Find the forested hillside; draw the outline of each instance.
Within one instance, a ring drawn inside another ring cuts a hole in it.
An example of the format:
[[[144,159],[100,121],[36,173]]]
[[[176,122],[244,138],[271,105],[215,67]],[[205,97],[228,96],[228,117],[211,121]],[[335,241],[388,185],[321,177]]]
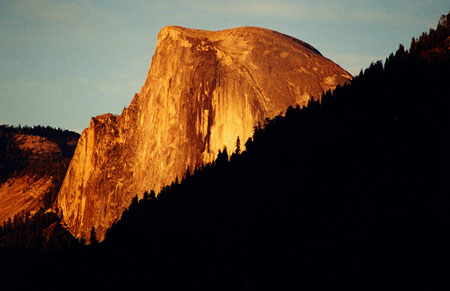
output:
[[[105,249],[122,251],[126,258],[138,258],[147,262],[145,270],[137,267],[129,271],[141,278],[150,267],[153,280],[160,286],[173,283],[172,288],[181,288],[186,284],[217,289],[288,289],[312,288],[321,290],[340,285],[359,290],[404,289],[436,290],[448,285],[450,210],[449,190],[450,118],[450,20],[447,15],[436,29],[412,41],[412,49],[407,51],[402,46],[384,62],[376,62],[354,79],[351,84],[324,94],[320,103],[311,101],[306,108],[289,108],[284,117],[280,116],[255,129],[254,138],[245,143],[246,151],[239,155],[235,152],[228,163],[226,153],[221,154],[215,164],[200,169],[183,181],[166,188],[157,198],[135,203],[118,224],[112,228],[105,243]]]
[[[2,154],[0,157],[0,182],[4,182],[8,178],[12,176],[20,176],[26,174],[36,174],[40,176],[48,174],[55,175],[55,172],[59,172],[59,168],[51,162],[60,162],[68,157],[70,161],[80,134],[66,130],[57,129],[50,127],[39,126],[29,127],[30,126],[19,127],[0,125],[0,151]],[[29,147],[27,148],[21,147],[21,141],[23,144],[23,139],[17,138],[17,136],[29,136],[41,138],[39,141],[50,141],[57,144],[58,148],[56,154],[51,156],[48,154],[39,156],[40,152],[36,153]],[[53,159],[49,164],[48,159]]]
[[[312,101],[304,108],[288,108],[285,114],[256,127],[253,138],[242,142],[235,153],[221,152],[215,162],[193,171],[188,169],[186,178],[165,187],[157,197],[150,190],[141,201],[135,200],[119,221],[109,230],[103,244],[96,243],[94,228],[90,246],[58,252],[41,253],[1,250],[10,267],[2,272],[11,286],[55,289],[62,284],[66,290],[114,288],[168,290],[322,290],[329,289],[362,290],[449,290],[450,236],[450,100],[450,14],[441,18],[439,25],[412,42],[409,51],[402,46],[384,62],[375,62],[349,84],[323,95],[320,102]]]
[[[50,242],[50,237],[56,238],[60,236],[59,232],[66,233],[60,226],[54,227],[60,222],[55,208],[49,212],[54,205],[55,200],[76,146],[79,134],[71,131],[41,126],[21,126],[17,127],[2,125],[0,130],[0,246],[6,247],[49,248],[47,247],[62,248],[64,244],[59,245],[55,239]],[[49,227],[46,235],[42,232]]]

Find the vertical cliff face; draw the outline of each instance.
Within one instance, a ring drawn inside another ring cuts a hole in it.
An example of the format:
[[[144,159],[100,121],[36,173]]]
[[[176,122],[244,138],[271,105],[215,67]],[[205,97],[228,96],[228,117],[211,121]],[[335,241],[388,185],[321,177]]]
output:
[[[223,146],[233,151],[238,135],[243,142],[250,136],[256,123],[285,111],[289,105],[305,105],[311,96],[320,97],[323,90],[330,89],[351,79],[351,75],[334,63],[324,57],[313,47],[297,39],[266,29],[251,27],[245,27],[216,32],[195,30],[172,26],[163,28],[158,36],[158,43],[146,81],[139,94],[136,94],[129,107],[119,116],[108,114],[93,118],[88,128],[83,131],[58,197],[58,207],[62,210],[64,223],[76,237],[89,238],[91,228],[95,227],[98,239],[103,239],[106,231],[130,203],[133,197],[151,189],[157,191],[163,186],[184,175],[187,167],[191,168],[212,160]]]

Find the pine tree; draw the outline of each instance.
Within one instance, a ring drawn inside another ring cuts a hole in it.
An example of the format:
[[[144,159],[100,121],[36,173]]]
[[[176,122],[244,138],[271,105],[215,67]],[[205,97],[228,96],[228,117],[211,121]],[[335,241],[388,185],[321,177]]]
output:
[[[154,190],[151,190],[150,194],[149,195],[149,199],[154,199],[156,196],[156,194]]]
[[[96,237],[95,227],[93,226],[91,230],[90,241],[91,245],[97,245],[98,243],[98,241]]]
[[[236,148],[235,152],[236,154],[240,154],[241,150],[240,145],[240,139],[238,135],[236,142]]]

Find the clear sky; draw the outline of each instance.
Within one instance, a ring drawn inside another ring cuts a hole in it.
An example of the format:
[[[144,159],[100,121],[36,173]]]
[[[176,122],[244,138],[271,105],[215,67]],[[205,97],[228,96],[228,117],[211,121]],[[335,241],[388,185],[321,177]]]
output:
[[[83,0],[79,1],[47,0],[0,0],[0,124],[25,125],[47,125],[64,128],[80,132],[87,127],[92,116],[110,112],[116,114],[120,113],[144,83],[155,47],[159,30],[166,25],[178,25],[197,29],[220,30],[241,26],[257,26],[276,30],[303,40],[314,46],[325,56],[334,61],[354,75],[373,61],[383,59],[398,48],[399,42],[408,47],[411,39],[436,26],[440,16],[450,11],[450,0],[339,0],[269,1],[221,0],[152,1],[130,0]]]

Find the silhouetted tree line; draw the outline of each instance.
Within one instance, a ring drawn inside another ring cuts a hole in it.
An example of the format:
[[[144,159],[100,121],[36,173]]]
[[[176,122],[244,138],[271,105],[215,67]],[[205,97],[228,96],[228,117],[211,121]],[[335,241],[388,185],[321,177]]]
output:
[[[39,137],[44,137],[55,142],[59,142],[59,141],[67,143],[71,141],[75,141],[79,138],[79,134],[75,132],[67,130],[68,129],[55,128],[48,126],[43,126],[39,125],[35,126],[30,126],[26,125],[22,127],[21,125],[17,126],[4,125],[0,125],[0,128],[4,131],[11,133],[30,135],[41,136]]]
[[[47,139],[56,143],[60,148],[62,152],[64,157],[68,157],[71,158],[75,149],[76,143],[81,134],[64,129],[38,125],[36,126],[20,126],[0,125],[0,132],[7,133],[8,135],[15,134],[19,134],[39,136]]]
[[[42,210],[33,215],[27,214],[19,214],[0,225],[0,247],[11,249],[31,249],[39,251],[46,250],[58,250],[76,247],[80,245],[78,241],[65,229],[61,225],[59,216],[55,213]]]
[[[50,164],[40,161],[38,165],[28,164],[31,162],[29,158],[30,154],[29,152],[20,149],[14,137],[14,134],[19,134],[39,136],[55,142],[60,148],[63,156],[55,156],[60,159],[71,158],[75,149],[79,134],[68,130],[56,129],[50,127],[36,126],[32,127],[26,126],[23,127],[19,126],[17,127],[5,125],[0,125],[0,151],[2,154],[0,158],[0,179],[4,180],[10,176],[20,176],[27,172],[35,173],[39,176],[41,176],[52,171],[55,168]]]
[[[10,132],[9,132],[0,128],[0,183],[5,181],[8,177],[12,175],[17,174],[17,171],[25,167],[25,158],[22,152],[18,147],[15,140]]]
[[[50,270],[15,273],[16,277],[29,276],[32,287],[41,286],[52,289],[62,284],[69,290],[85,287],[101,289],[113,288],[169,290],[294,290],[304,289],[399,290],[445,290],[449,288],[450,234],[450,129],[450,70],[449,47],[442,44],[450,38],[449,16],[440,19],[437,29],[422,35],[414,49],[407,50],[402,46],[384,62],[373,63],[350,83],[323,94],[319,102],[312,99],[305,108],[289,107],[284,116],[277,116],[255,127],[253,137],[245,142],[245,149],[230,153],[224,148],[214,162],[193,170],[188,169],[186,177],[167,186],[156,196],[154,191],[144,194],[143,200],[134,199],[129,208],[107,233],[105,241],[86,248],[70,250],[52,261],[52,285],[38,280]],[[39,254],[26,261],[33,266],[41,266]]]

